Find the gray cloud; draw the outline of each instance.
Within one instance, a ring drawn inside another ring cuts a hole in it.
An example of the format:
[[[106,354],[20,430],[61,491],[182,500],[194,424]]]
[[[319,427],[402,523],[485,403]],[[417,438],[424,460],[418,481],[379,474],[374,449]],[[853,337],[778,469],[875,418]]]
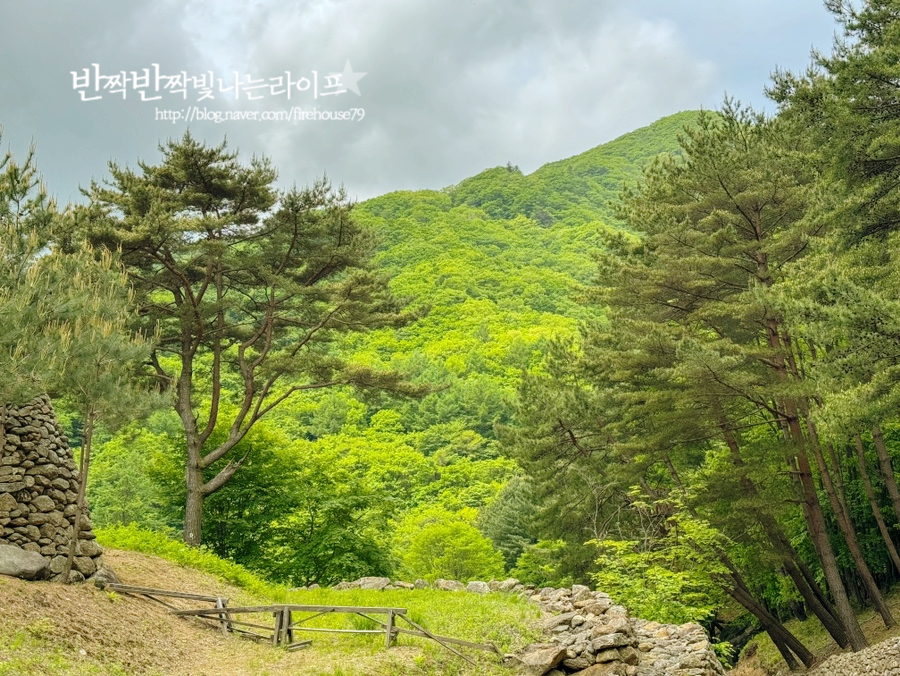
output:
[[[225,137],[245,153],[267,153],[280,169],[282,183],[305,183],[325,171],[360,199],[391,190],[446,186],[487,167],[512,161],[528,172],[543,163],[575,154],[679,109],[717,106],[725,90],[758,103],[768,73],[778,64],[801,69],[812,41],[827,49],[832,25],[824,9],[750,11],[710,0],[674,4],[644,0],[625,9],[610,0],[508,0],[456,2],[449,0],[303,0],[204,0],[120,3],[113,0],[37,0],[0,6],[0,122],[6,128],[4,142],[22,150],[32,137],[38,142],[39,162],[51,186],[63,199],[74,196],[77,185],[103,173],[110,157],[131,165],[139,157],[155,160],[158,139],[183,134],[184,125],[154,120],[156,107],[183,108],[194,101],[140,102],[133,97],[82,103],[72,89],[70,72],[99,62],[105,71],[141,69],[156,61],[167,71],[199,73],[212,68],[220,78],[234,70],[256,77],[339,72],[348,58],[356,71],[368,72],[359,83],[361,95],[234,102],[221,98],[199,104],[211,110],[280,110],[292,105],[322,109],[366,108],[363,122],[197,122],[191,132],[214,143]],[[808,16],[817,16],[812,32]]]

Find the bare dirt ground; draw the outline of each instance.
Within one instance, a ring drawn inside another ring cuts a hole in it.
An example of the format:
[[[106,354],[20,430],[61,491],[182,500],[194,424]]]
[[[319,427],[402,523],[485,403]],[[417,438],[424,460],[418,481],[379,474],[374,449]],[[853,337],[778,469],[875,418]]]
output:
[[[313,648],[290,653],[232,635],[224,635],[197,620],[176,617],[161,605],[142,599],[100,590],[91,584],[69,586],[45,582],[30,582],[0,575],[0,627],[38,627],[43,637],[62,649],[69,658],[95,663],[120,665],[128,674],[179,676],[263,676],[363,674],[384,674],[421,673],[415,663],[422,650],[411,646],[402,646],[386,651],[373,644],[370,650],[356,648],[343,654],[325,641],[321,641],[322,651]],[[242,591],[203,573],[138,553],[108,550],[103,557],[125,584],[228,597],[231,605],[260,602]]]

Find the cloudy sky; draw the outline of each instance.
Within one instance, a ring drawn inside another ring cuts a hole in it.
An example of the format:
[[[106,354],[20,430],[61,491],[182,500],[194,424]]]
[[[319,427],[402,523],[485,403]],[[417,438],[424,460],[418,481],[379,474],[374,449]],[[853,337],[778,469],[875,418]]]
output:
[[[226,139],[244,155],[267,154],[279,169],[281,185],[305,184],[325,172],[358,200],[398,189],[442,188],[489,167],[512,162],[528,173],[547,162],[574,155],[679,110],[718,107],[726,93],[757,107],[768,107],[762,90],[775,67],[803,70],[813,46],[829,51],[836,25],[819,0],[679,0],[307,0],[28,0],[0,0],[0,124],[3,128],[2,147],[20,154],[33,142],[50,191],[63,201],[78,197],[78,187],[105,175],[109,160],[132,165],[139,159],[156,162],[160,140],[190,132],[214,144]],[[212,118],[231,112],[258,118],[232,121],[198,120],[198,111]],[[161,76],[187,75],[190,81],[182,94],[175,79],[162,79],[156,92],[156,63]],[[97,83],[94,75],[113,76],[125,72],[124,94],[112,76]],[[363,117],[355,120],[305,119],[321,114]],[[289,111],[294,120],[265,120],[261,117]],[[288,71],[292,84],[290,101],[284,91]],[[148,70],[149,83],[132,79]],[[202,75],[213,84],[204,89]]]

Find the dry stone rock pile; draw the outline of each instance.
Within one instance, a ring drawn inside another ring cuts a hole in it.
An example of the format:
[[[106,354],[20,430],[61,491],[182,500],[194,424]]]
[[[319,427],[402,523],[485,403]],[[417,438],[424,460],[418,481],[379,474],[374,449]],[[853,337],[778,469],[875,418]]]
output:
[[[65,562],[76,514],[78,475],[67,440],[59,425],[49,397],[43,396],[19,408],[7,407],[5,419],[5,439],[0,452],[0,573],[31,579],[59,579]],[[77,580],[92,577],[101,565],[102,549],[95,539],[89,518],[83,516],[82,527],[73,566],[73,577]]]
[[[820,665],[810,672],[810,676],[900,676],[900,638],[892,638],[884,641],[859,652],[834,655],[828,658]]]
[[[712,650],[706,632],[698,624],[667,625],[629,617],[625,608],[614,603],[607,593],[590,591],[586,586],[575,585],[570,589],[545,588],[541,590],[525,591],[546,613],[554,613],[545,620],[544,631],[550,637],[548,641],[529,647],[508,661],[521,664],[523,672],[534,676],[576,674],[584,676],[723,676],[725,672]]]
[[[482,594],[501,592],[522,594],[539,605],[544,614],[543,631],[547,638],[505,658],[503,662],[524,676],[566,676],[573,673],[582,676],[725,676],[725,671],[713,652],[706,631],[699,624],[668,625],[630,617],[624,607],[615,604],[607,593],[591,591],[587,586],[575,585],[570,588],[529,589],[513,578],[503,581],[471,582],[467,585],[451,580],[437,580],[431,587],[451,592],[464,592]],[[411,583],[371,577],[338,584],[336,589],[382,589],[423,588],[429,586],[423,579]]]

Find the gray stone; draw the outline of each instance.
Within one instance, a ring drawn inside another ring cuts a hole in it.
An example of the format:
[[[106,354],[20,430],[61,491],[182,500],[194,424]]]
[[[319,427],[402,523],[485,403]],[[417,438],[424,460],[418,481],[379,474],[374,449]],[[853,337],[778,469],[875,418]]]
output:
[[[363,577],[358,580],[360,589],[375,590],[382,590],[390,584],[390,579],[385,577]]]
[[[0,483],[0,493],[13,493],[22,490],[27,487],[23,480],[15,482],[5,483]]]
[[[97,567],[93,559],[89,557],[78,556],[74,557],[73,567],[86,577],[93,575],[97,571]]]
[[[520,581],[514,578],[509,578],[499,583],[499,591],[506,592],[512,591],[516,586],[520,584]]]
[[[544,631],[552,631],[559,626],[565,626],[567,629],[572,619],[576,615],[575,611],[558,615],[552,616],[545,621],[543,627]]]
[[[597,652],[596,657],[596,663],[605,663],[615,661],[620,661],[620,654],[618,650],[613,648]]]
[[[427,589],[429,585],[428,584],[426,580],[419,578],[421,579],[416,579],[414,583],[414,588],[417,589]]]
[[[0,511],[5,512],[10,512],[14,510],[18,507],[17,501],[13,497],[13,496],[7,493],[2,493],[4,494],[0,494]]]
[[[103,551],[102,547],[94,540],[79,540],[77,545],[76,554],[93,558],[102,555]]]
[[[118,584],[120,580],[111,568],[104,564],[101,564],[93,577],[94,584],[102,588],[107,584]]]
[[[40,495],[33,500],[32,499],[32,504],[39,512],[49,512],[54,511],[56,507],[56,503],[53,499],[46,495]]]
[[[527,648],[523,653],[518,654],[510,663],[518,667],[518,673],[526,674],[530,676],[543,676],[566,659],[566,650],[557,646],[538,645]]]
[[[490,592],[488,584],[482,581],[470,581],[466,587],[466,591],[474,593],[482,594],[486,594]]]
[[[0,544],[0,574],[29,580],[36,579],[47,568],[47,560],[39,553],[25,550],[16,546]]]
[[[619,649],[620,659],[628,665],[638,665],[640,662],[640,653],[631,646],[627,646]]]
[[[435,581],[434,588],[445,591],[463,591],[467,588],[461,582],[454,580],[449,580],[439,579]]]
[[[598,652],[608,649],[622,647],[629,645],[630,640],[624,633],[614,633],[595,638],[592,643],[593,649]]]
[[[584,669],[592,665],[592,661],[583,656],[579,656],[574,658],[564,660],[562,664],[569,669],[574,670],[579,670]]]

